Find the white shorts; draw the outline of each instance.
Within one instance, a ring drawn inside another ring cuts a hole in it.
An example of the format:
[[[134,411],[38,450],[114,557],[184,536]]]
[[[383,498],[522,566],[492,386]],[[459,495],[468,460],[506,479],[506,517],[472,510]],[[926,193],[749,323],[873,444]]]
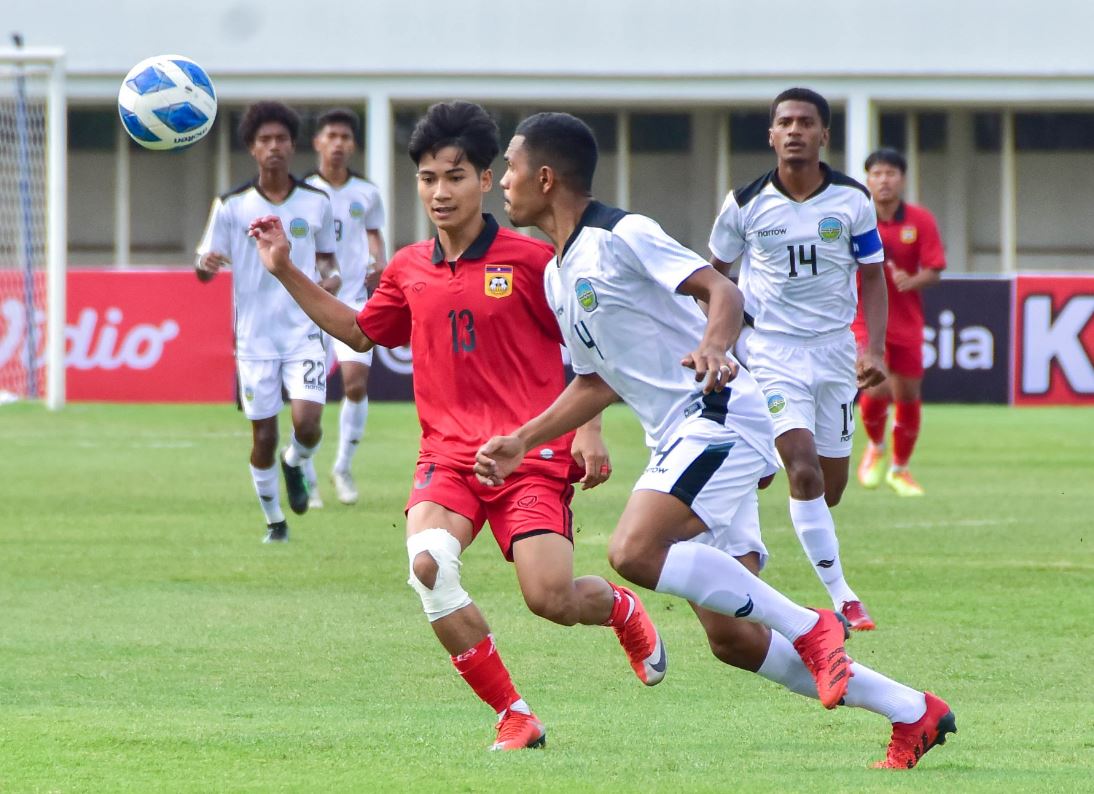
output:
[[[332,365],[334,359],[343,364],[349,362],[358,363],[371,367],[373,360],[373,349],[363,352],[356,351],[338,339],[331,337],[331,343],[330,350],[332,355],[328,354],[328,360]]]
[[[813,433],[818,454],[824,457],[841,458],[850,457],[853,441],[855,412],[853,405],[857,392],[855,363],[857,351],[854,335],[849,330],[802,341],[776,334],[753,332],[748,339],[747,367],[759,384],[767,400],[768,409],[774,422],[776,438],[789,430],[802,428]]]
[[[288,360],[272,359],[237,361],[241,401],[245,415],[251,420],[259,420],[276,416],[283,406],[282,389],[286,390],[290,400],[305,400],[322,404],[326,401],[326,363],[320,351],[319,357]]]
[[[761,539],[758,506],[757,485],[761,477],[773,471],[762,455],[746,443],[730,428],[695,414],[681,423],[676,430],[665,437],[652,454],[649,464],[634,486],[634,490],[651,490],[675,496],[689,506],[709,529],[693,539],[719,549],[737,558],[753,551],[759,554],[761,567],[766,563],[768,552]]]

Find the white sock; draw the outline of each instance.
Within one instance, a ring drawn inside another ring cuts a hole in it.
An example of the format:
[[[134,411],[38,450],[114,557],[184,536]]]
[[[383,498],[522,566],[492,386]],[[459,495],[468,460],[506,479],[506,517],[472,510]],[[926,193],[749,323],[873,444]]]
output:
[[[844,700],[844,705],[863,709],[886,716],[891,722],[913,723],[922,717],[926,709],[925,697],[922,693],[896,682],[857,662],[852,662],[852,674]],[[777,683],[798,694],[817,700],[815,681],[790,642],[780,635],[773,632],[768,653],[757,674]]]
[[[655,591],[680,596],[713,611],[766,625],[793,641],[817,624],[818,615],[813,611],[797,605],[754,575],[731,555],[701,543],[689,541],[672,544],[670,548]]]
[[[270,524],[286,520],[280,505],[279,494],[279,472],[277,466],[266,469],[259,469],[251,465],[250,470],[255,489],[259,499],[260,506],[265,516],[267,524]]]
[[[531,710],[527,703],[521,698],[516,701],[507,708],[506,711],[515,711],[527,715],[531,715]],[[505,711],[498,713],[499,718],[505,715]]]
[[[320,446],[317,444],[313,447],[307,447],[301,444],[297,439],[294,433],[291,437],[289,446],[286,448],[284,456],[286,463],[291,466],[300,466],[303,461],[313,456]]]
[[[339,438],[337,455],[334,467],[334,471],[349,471],[353,457],[356,452],[359,443],[364,434],[368,415],[369,402],[367,395],[362,401],[356,402],[344,398],[341,407],[339,426]]]
[[[314,457],[309,457],[304,459],[303,459],[301,464],[305,475],[305,478],[308,483],[310,488],[317,485],[318,481],[314,463]]]
[[[810,500],[789,499],[789,511],[794,528],[801,544],[816,573],[825,587],[838,611],[844,602],[859,600],[844,578],[839,553],[839,545],[831,512],[823,496]]]

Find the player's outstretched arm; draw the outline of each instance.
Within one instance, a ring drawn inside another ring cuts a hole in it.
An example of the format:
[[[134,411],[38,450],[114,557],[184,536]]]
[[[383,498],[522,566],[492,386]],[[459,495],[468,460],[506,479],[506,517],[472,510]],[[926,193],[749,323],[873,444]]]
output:
[[[743,319],[743,300],[739,288],[712,267],[703,267],[693,273],[678,286],[678,292],[692,297],[706,305],[708,319],[704,336],[696,350],[689,353],[681,360],[681,365],[695,370],[695,380],[703,383],[703,393],[720,392],[737,374],[736,364],[727,357],[727,352],[737,340]]]
[[[267,270],[279,280],[302,309],[322,330],[362,353],[372,348],[374,343],[360,329],[356,322],[356,312],[310,279],[291,262],[290,255],[290,246],[279,218],[275,216],[266,216],[254,219],[247,233],[256,240],[260,257]]]
[[[862,304],[868,339],[866,349],[860,352],[856,363],[857,385],[863,389],[878,385],[888,377],[884,362],[884,350],[888,311],[887,290],[882,264],[860,264],[861,281],[860,300]]]
[[[476,456],[475,472],[481,483],[498,486],[519,466],[529,448],[545,443],[589,422],[618,398],[613,389],[596,374],[577,375],[551,406],[510,435],[493,437],[481,446]]]

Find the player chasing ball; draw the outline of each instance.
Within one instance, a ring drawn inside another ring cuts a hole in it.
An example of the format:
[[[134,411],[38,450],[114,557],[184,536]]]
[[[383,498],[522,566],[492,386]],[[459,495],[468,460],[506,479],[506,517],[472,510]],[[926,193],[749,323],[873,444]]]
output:
[[[400,249],[384,272],[377,291],[359,312],[324,291],[297,265],[280,217],[268,213],[254,219],[249,229],[265,266],[318,326],[356,351],[411,343],[415,358],[414,392],[422,433],[418,465],[406,511],[410,585],[419,595],[433,631],[466,682],[498,715],[493,751],[544,746],[547,731],[512,682],[483,615],[460,583],[461,556],[487,521],[505,559],[513,561],[522,595],[531,612],[561,625],[603,625],[613,628],[637,677],[648,686],[659,683],[666,673],[664,645],[637,595],[598,576],[574,577],[571,500],[575,481],[592,488],[610,477],[611,467],[595,411],[576,430],[545,437],[516,462],[504,488],[479,484],[473,471],[476,449],[490,437],[525,422],[550,405],[565,386],[558,327],[543,293],[543,273],[553,260],[551,246],[507,229],[482,212],[483,198],[494,182],[490,166],[499,151],[497,124],[480,106],[465,102],[435,104],[419,121],[410,138],[409,153],[417,168],[418,197],[436,229],[436,237]]]
[[[505,154],[508,167],[501,182],[510,219],[517,226],[536,226],[555,243],[558,258],[545,275],[546,294],[571,353],[576,377],[552,405],[508,435],[492,438],[479,449],[475,471],[483,483],[505,488],[529,451],[585,422],[620,397],[635,411],[652,446],[650,463],[637,482],[609,543],[609,562],[616,571],[635,584],[689,600],[718,659],[777,682],[832,709],[841,704],[874,711],[891,719],[892,734],[882,768],[909,768],[956,729],[954,715],[942,698],[907,687],[849,659],[844,650],[845,623],[834,611],[801,608],[757,577],[767,555],[759,533],[757,484],[776,470],[774,429],[760,387],[729,353],[742,324],[742,296],[732,282],[669,236],[651,219],[600,204],[590,193],[598,152],[592,132],[577,118],[564,113],[540,113],[521,122]]]

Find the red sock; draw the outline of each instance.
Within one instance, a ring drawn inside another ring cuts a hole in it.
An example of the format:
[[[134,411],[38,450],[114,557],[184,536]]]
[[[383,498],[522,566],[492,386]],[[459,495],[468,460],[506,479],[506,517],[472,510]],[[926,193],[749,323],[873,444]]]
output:
[[[630,596],[615,585],[610,582],[607,582],[613,591],[614,601],[611,612],[608,619],[603,625],[611,627],[622,627],[632,612],[633,602]]]
[[[884,445],[885,429],[888,418],[889,400],[882,398],[875,398],[864,393],[860,395],[859,402],[862,423],[868,437],[876,446]]]
[[[492,635],[488,635],[481,642],[458,656],[451,657],[454,665],[462,677],[479,697],[498,713],[505,711],[508,707],[520,699],[509,674],[497,651]]]
[[[919,433],[921,417],[921,402],[917,400],[909,402],[896,402],[895,407],[893,437],[893,466],[906,467],[912,453]]]

